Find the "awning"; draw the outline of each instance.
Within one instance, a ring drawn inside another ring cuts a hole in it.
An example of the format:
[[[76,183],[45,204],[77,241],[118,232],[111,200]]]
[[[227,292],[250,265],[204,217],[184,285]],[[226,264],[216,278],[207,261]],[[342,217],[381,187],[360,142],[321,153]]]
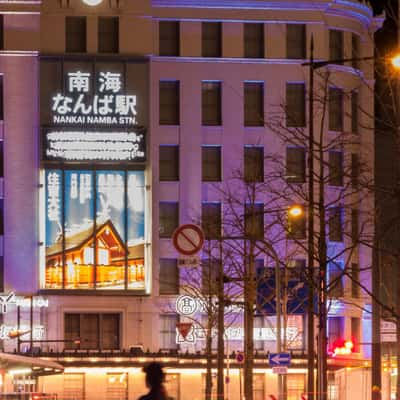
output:
[[[47,375],[57,374],[63,372],[64,368],[61,364],[47,359],[42,359],[38,357],[32,357],[0,352],[0,368],[5,369],[7,374],[18,375],[32,376]]]

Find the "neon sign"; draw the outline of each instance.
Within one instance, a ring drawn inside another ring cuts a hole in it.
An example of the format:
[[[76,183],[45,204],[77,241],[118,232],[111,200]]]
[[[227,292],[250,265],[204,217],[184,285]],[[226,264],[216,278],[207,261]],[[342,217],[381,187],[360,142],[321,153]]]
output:
[[[0,326],[0,340],[3,340],[12,339],[11,335],[9,334],[17,330],[17,327],[3,324],[1,325]],[[43,325],[37,325],[33,327],[32,332],[32,339],[35,340],[40,340],[44,338],[45,328]],[[24,332],[29,333],[31,328],[27,325],[22,325],[19,329],[19,330]]]
[[[11,292],[7,294],[0,294],[0,314],[4,314],[8,313],[10,306],[13,305],[23,308],[31,308],[31,297],[26,297],[16,296],[14,292]],[[48,307],[49,303],[47,299],[40,297],[32,297],[32,308],[39,308]]]
[[[52,99],[53,124],[60,124],[123,125],[132,125],[136,124],[136,95],[129,95],[121,94],[122,88],[121,73],[103,72],[99,73],[97,81],[97,93],[91,96],[91,86],[92,78],[91,73],[79,71],[69,72],[67,76],[67,95],[58,92]]]

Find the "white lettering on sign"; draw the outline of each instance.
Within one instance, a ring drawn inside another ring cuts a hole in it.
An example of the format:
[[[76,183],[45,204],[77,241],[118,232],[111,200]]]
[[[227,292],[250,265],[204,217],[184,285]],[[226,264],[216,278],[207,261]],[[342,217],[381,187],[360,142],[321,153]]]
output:
[[[58,222],[60,221],[60,178],[58,174],[54,172],[50,172],[47,176],[47,188],[48,192],[47,199],[47,208],[48,220]]]
[[[130,132],[112,132],[66,131],[52,131],[46,134],[47,144],[46,153],[46,157],[50,159],[59,159],[72,161],[77,160],[118,160],[125,161],[144,160],[145,156],[145,147],[144,136],[142,133]],[[52,201],[52,210],[55,214],[56,208],[52,198],[48,198],[49,205],[48,209],[50,210],[50,201]],[[56,210],[59,214],[59,205]]]
[[[4,314],[8,312],[11,305],[19,306],[22,308],[31,308],[31,297],[26,297],[16,296],[14,292],[11,292],[7,294],[0,294],[0,313]],[[33,308],[39,308],[48,307],[49,304],[48,299],[41,297],[32,297],[32,304]]]
[[[89,97],[91,77],[91,73],[87,72],[76,71],[68,73],[67,86],[68,94],[57,93],[52,99],[53,123],[58,124],[100,124],[104,125],[131,124],[136,124],[136,95],[124,95],[119,93],[122,89],[122,81],[120,73],[105,72],[100,72],[98,79],[98,94]]]

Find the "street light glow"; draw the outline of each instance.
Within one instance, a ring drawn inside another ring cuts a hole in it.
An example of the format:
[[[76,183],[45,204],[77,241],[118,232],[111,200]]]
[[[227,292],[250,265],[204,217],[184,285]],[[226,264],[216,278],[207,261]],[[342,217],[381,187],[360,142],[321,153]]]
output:
[[[298,217],[302,215],[303,214],[303,210],[302,207],[298,205],[295,205],[289,208],[289,215],[293,217]]]
[[[391,62],[394,68],[399,69],[400,69],[400,54],[395,55],[397,56],[392,57]]]

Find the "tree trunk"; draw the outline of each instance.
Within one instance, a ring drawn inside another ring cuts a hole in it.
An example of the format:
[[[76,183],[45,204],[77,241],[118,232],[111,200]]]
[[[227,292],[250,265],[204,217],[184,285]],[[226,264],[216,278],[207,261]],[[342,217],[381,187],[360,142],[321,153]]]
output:
[[[207,324],[206,345],[206,356],[207,362],[206,367],[206,371],[205,394],[205,400],[211,400],[212,396],[212,317],[209,311],[208,316]]]

